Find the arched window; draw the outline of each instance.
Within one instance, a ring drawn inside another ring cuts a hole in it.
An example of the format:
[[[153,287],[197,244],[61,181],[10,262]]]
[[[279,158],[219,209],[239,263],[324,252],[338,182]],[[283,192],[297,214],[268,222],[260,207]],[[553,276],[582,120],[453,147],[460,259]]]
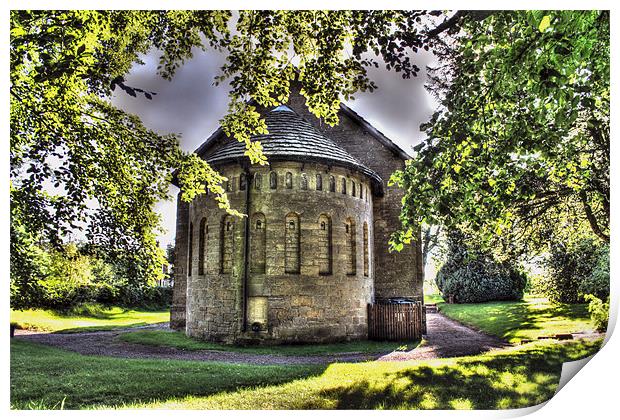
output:
[[[270,185],[270,189],[277,189],[278,180],[277,177],[277,173],[275,172],[271,172],[269,177]]]
[[[359,193],[359,198],[362,199],[363,199],[363,191],[365,187],[364,188],[363,184],[360,184]]]
[[[261,190],[262,188],[262,175],[258,173],[254,175],[254,182],[255,190]]]
[[[352,218],[348,218],[345,223],[346,246],[347,264],[347,275],[356,275],[356,241],[355,222]]]
[[[368,226],[367,222],[364,222],[363,227],[363,242],[364,262],[363,260],[364,265],[363,268],[364,272],[364,276],[368,277],[369,275],[369,243]]]
[[[241,191],[245,191],[247,183],[246,173],[242,173],[239,178],[239,190]]]
[[[322,189],[322,178],[321,174],[316,174],[316,189],[317,191],[321,191]]]
[[[329,179],[329,191],[331,192],[335,192],[335,180],[334,176],[330,176]]]
[[[289,213],[285,219],[285,272],[291,274],[298,274],[300,271],[300,229],[299,216],[294,213]]]
[[[206,218],[202,218],[200,223],[199,238],[199,248],[198,275],[204,275],[206,271],[206,245],[208,237],[208,227]]]
[[[231,215],[226,215],[223,219],[221,230],[221,274],[232,274],[234,250],[234,217]]]
[[[331,219],[326,215],[322,214],[319,218],[318,244],[318,254],[319,274],[324,275],[328,275],[332,274],[332,230]]]
[[[292,189],[292,174],[291,172],[287,172],[285,176],[285,185],[287,189]]]
[[[266,226],[265,215],[262,213],[255,213],[252,217],[250,237],[250,272],[254,274],[264,274],[266,270]]]
[[[346,178],[342,178],[341,181],[341,192],[342,194],[346,194],[347,192],[346,182]]]
[[[192,272],[193,248],[193,223],[190,222],[189,229],[189,233],[188,264],[188,276],[192,276]]]
[[[351,193],[353,197],[356,197],[356,185],[355,181],[352,181],[352,188]]]
[[[302,190],[307,190],[308,188],[308,179],[306,174],[304,173],[301,174],[300,186]]]

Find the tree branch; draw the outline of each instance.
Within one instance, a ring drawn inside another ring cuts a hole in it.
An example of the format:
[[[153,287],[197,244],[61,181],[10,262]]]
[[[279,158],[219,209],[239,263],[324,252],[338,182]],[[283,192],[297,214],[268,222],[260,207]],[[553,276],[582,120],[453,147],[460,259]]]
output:
[[[602,239],[607,243],[609,243],[610,239],[609,235],[607,235],[602,231],[590,206],[587,200],[587,196],[586,192],[582,190],[580,193],[580,197],[582,202],[584,206],[585,213],[594,233]]]

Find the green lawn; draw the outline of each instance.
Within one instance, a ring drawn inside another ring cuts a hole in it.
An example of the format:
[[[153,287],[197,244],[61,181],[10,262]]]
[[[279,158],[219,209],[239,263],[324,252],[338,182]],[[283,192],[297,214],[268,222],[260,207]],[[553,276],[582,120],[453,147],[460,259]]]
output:
[[[592,330],[593,326],[585,304],[552,304],[548,299],[540,297],[526,296],[523,301],[495,302],[472,304],[455,304],[439,303],[438,306],[443,314],[458,321],[504,339],[510,342],[517,343],[524,339],[535,339],[541,336],[547,336],[562,333],[569,333]]]
[[[64,313],[46,310],[29,310],[21,311],[11,310],[11,323],[16,323],[19,328],[55,332],[74,332],[92,330],[107,330],[122,327],[138,326],[169,321],[169,310],[154,311],[135,309],[126,309],[117,307],[105,308],[93,305],[88,305],[80,308],[70,313]]]
[[[230,351],[255,354],[294,355],[315,355],[345,353],[356,352],[369,354],[387,352],[398,350],[404,351],[411,350],[418,346],[420,342],[408,343],[399,343],[364,341],[341,343],[296,345],[258,346],[234,346],[202,341],[188,337],[183,332],[157,331],[136,331],[120,334],[119,339],[129,342],[140,344],[171,347],[186,350],[207,350]]]
[[[336,363],[326,366],[257,366],[203,362],[152,360],[135,360],[81,355],[13,339],[11,345],[11,408],[117,408],[248,409],[380,408],[433,409],[490,409],[523,407],[538,404],[551,398],[556,390],[563,362],[586,357],[599,349],[600,342],[573,342],[562,344],[546,341],[507,349],[481,356],[425,361],[397,362]]]
[[[445,301],[444,300],[440,294],[426,294],[424,297],[424,303],[427,304],[433,304],[442,303]]]

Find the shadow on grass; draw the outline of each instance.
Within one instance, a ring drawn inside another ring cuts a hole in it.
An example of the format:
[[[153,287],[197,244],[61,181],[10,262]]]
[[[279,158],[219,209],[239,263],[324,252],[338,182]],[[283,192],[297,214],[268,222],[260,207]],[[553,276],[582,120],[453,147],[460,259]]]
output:
[[[141,360],[96,356],[86,356],[20,340],[11,340],[11,408],[16,409],[46,409],[59,408],[62,403],[66,409],[83,408],[97,406],[120,406],[158,401],[189,396],[203,397],[223,392],[231,392],[241,389],[284,384],[295,380],[317,376],[324,372],[326,365],[254,365],[163,360]]]
[[[520,408],[539,404],[548,400],[554,395],[560,378],[562,363],[585,357],[598,351],[601,343],[584,342],[569,346],[558,344],[541,349],[527,352],[517,352],[467,359],[443,366],[420,366],[385,374],[383,378],[373,381],[364,380],[322,391],[322,397],[336,402],[335,407],[339,409],[395,409],[404,408],[427,409],[499,409]],[[315,408],[310,405],[304,408]]]
[[[366,341],[355,341],[338,343],[310,344],[255,345],[237,346],[205,341],[190,337],[181,332],[154,330],[145,330],[122,333],[119,337],[120,340],[135,344],[162,347],[171,347],[176,349],[189,351],[212,350],[263,355],[296,356],[343,355],[354,353],[374,355],[390,353],[394,351],[410,351],[420,346],[420,341],[405,343]]]
[[[137,360],[84,356],[18,340],[11,343],[11,403],[13,408],[51,408],[64,401],[64,408],[165,406],[171,402],[175,408],[286,408],[305,409],[328,408],[351,409],[403,408],[420,409],[503,409],[529,406],[541,403],[552,397],[557,387],[563,362],[583,358],[597,351],[602,342],[536,343],[483,356],[415,363],[393,363],[373,362],[358,364],[302,365],[254,365],[156,360]]]

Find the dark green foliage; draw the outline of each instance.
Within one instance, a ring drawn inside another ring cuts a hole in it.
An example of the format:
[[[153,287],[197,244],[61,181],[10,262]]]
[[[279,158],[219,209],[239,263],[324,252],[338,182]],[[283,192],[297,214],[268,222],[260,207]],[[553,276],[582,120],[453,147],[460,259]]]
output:
[[[448,243],[447,260],[437,274],[436,283],[444,299],[452,295],[456,303],[471,303],[501,300],[517,300],[522,298],[526,282],[525,274],[506,262],[501,263],[495,260],[491,255],[467,245],[465,235],[451,232],[448,236]]]
[[[544,263],[546,274],[542,279],[542,287],[548,297],[555,301],[565,303],[584,303],[584,294],[593,294],[600,298],[605,299],[609,294],[609,247],[598,240],[591,238],[586,238],[578,241],[566,243],[562,242],[553,243],[550,248],[550,252]]]
[[[595,264],[590,275],[583,278],[580,288],[580,293],[587,295],[593,295],[603,300],[610,295],[610,259],[609,245],[598,245],[595,250],[596,258]]]

